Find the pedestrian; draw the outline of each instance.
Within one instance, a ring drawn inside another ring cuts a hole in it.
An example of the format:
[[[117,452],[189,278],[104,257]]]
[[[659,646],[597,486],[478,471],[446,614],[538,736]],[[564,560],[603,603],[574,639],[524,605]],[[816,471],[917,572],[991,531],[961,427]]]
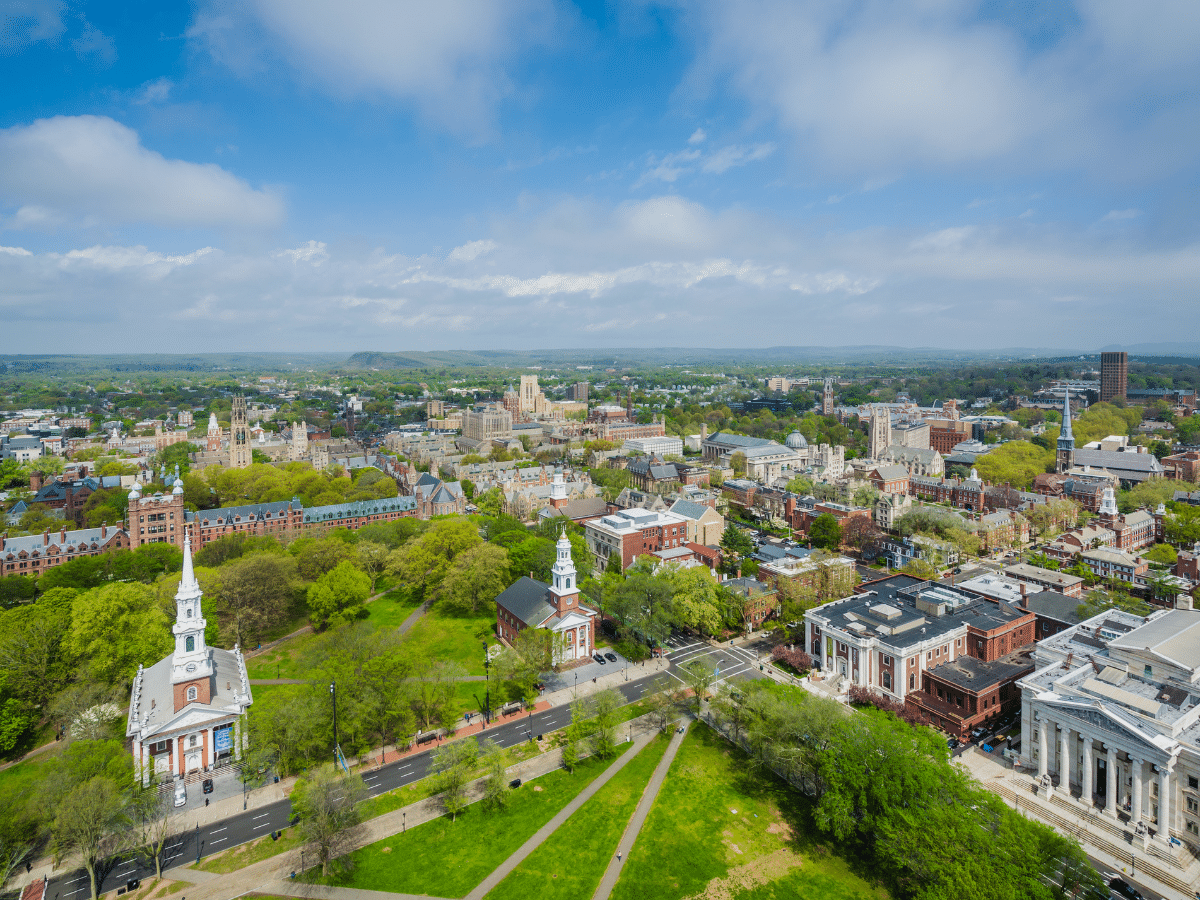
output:
[[[593,681],[594,684],[597,683],[597,677],[596,679],[594,676]]]
[[[209,805],[209,799],[207,796],[205,799],[205,803],[206,809]]]
[[[622,851],[618,850],[617,856],[618,862],[620,862],[622,858]]]

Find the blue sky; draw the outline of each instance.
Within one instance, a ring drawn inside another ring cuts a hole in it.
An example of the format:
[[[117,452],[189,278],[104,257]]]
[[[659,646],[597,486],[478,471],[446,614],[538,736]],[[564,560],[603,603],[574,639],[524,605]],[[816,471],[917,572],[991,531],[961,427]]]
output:
[[[420,3],[275,0],[181,4],[0,0],[0,352],[295,350],[902,344],[951,347],[1096,346],[1196,338],[1200,260],[1197,169],[1200,122],[1200,7],[1193,2],[805,2],[585,3],[528,0]]]

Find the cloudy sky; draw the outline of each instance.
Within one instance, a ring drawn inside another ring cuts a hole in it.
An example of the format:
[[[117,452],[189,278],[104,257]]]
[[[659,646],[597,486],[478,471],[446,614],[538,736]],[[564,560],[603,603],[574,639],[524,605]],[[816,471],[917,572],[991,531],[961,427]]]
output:
[[[1054,2],[921,0],[649,2],[314,0],[154,3],[0,0],[0,352],[298,350],[898,344],[976,348],[1015,346],[1084,346],[1197,338],[1200,277],[1200,5],[1191,0]]]

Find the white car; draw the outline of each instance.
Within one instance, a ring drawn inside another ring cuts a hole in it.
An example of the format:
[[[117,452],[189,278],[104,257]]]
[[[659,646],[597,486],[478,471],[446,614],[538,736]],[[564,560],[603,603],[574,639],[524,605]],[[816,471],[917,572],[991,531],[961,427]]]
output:
[[[182,780],[176,783],[174,791],[174,807],[181,807],[185,805],[187,801],[186,784]]]

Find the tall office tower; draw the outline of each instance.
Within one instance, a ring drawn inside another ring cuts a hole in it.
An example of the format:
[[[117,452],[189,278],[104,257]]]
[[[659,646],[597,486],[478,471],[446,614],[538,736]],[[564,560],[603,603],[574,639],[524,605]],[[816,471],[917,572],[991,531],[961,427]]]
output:
[[[1127,352],[1121,351],[1101,352],[1100,402],[1108,402],[1117,397],[1125,399],[1127,390],[1128,362]]]

